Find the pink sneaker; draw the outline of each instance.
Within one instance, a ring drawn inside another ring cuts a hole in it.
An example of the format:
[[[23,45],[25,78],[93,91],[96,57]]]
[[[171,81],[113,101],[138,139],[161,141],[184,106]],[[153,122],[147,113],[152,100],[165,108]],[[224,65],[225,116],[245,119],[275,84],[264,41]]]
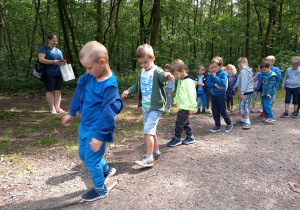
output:
[[[232,107],[231,110],[231,112],[235,111],[235,107]]]
[[[253,108],[249,111],[254,112],[255,112],[255,108]]]
[[[262,113],[263,112],[263,108],[261,106],[258,110],[258,112]]]

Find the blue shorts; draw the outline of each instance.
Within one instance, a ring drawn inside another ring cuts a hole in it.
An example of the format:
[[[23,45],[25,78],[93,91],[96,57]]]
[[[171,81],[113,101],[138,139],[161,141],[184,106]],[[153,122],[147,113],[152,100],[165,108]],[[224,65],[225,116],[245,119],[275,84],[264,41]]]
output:
[[[299,95],[300,87],[294,88],[290,88],[286,87],[286,92],[285,103],[288,104],[291,102],[291,98],[293,94],[293,104],[297,104],[295,105],[299,104]]]
[[[243,100],[239,100],[239,106],[240,114],[243,115],[248,115],[250,112],[250,105],[252,94],[248,94],[250,95],[244,95],[244,96]]]
[[[147,134],[154,135],[156,134],[157,125],[159,120],[162,113],[162,111],[157,110],[153,110],[147,109],[143,107],[142,106],[144,122],[144,127],[143,134]]]
[[[50,92],[57,90],[62,90],[63,83],[63,79],[62,76],[59,76],[47,75],[47,80],[46,78],[45,86],[47,91]]]

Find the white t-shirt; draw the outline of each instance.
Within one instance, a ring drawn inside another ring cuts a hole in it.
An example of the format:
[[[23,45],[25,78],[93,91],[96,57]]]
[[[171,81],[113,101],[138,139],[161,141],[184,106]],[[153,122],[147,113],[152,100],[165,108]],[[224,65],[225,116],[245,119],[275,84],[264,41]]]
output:
[[[151,105],[151,97],[153,81],[153,75],[154,71],[157,67],[155,64],[150,70],[146,71],[145,72],[144,68],[140,76],[141,91],[142,95],[142,106],[145,108],[149,109]]]

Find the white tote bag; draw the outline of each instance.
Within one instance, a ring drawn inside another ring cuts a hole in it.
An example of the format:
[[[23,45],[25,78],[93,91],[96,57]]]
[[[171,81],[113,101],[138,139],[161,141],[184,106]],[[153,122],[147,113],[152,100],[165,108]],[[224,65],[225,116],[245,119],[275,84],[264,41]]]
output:
[[[66,65],[61,65],[60,68],[63,79],[63,81],[67,81],[75,79],[75,77],[71,64],[64,64]]]

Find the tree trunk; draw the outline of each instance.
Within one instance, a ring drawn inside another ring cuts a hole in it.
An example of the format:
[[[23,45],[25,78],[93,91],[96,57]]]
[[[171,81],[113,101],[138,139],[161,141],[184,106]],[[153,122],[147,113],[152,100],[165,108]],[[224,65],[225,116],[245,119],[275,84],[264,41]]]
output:
[[[154,48],[156,44],[156,40],[159,27],[160,21],[161,21],[160,10],[160,0],[154,0],[152,11],[153,16],[152,14],[153,20],[152,18],[153,28],[150,39],[150,45]]]
[[[272,25],[276,10],[276,0],[272,0],[272,4],[268,10],[269,14],[269,17],[268,24],[265,37],[264,42],[263,48],[261,54],[261,58],[263,58],[267,56],[267,46],[269,42],[269,38],[271,31]]]
[[[247,0],[247,17],[246,32],[246,58],[249,59],[250,53],[250,0]]]
[[[100,42],[101,43],[103,43],[103,33],[102,26],[103,28],[102,23],[102,0],[98,0],[97,5],[97,9],[98,17],[97,24],[98,22],[97,26],[98,30],[97,28],[97,33],[96,40]]]
[[[140,44],[142,44],[146,43],[145,28],[144,16],[143,11],[143,0],[140,0],[139,8],[140,14]]]

